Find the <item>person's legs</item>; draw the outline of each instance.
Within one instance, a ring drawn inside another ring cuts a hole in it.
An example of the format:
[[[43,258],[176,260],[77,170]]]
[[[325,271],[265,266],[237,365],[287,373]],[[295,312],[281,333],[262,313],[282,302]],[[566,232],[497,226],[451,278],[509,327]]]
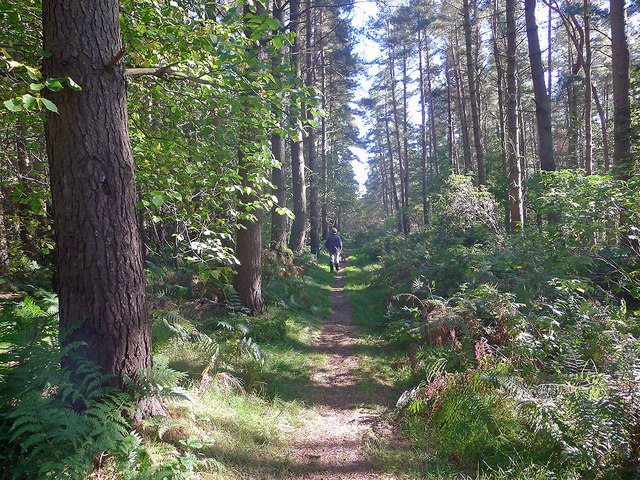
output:
[[[337,271],[339,267],[338,257],[338,254],[336,253],[330,253],[330,271],[333,272],[334,268],[334,266]]]

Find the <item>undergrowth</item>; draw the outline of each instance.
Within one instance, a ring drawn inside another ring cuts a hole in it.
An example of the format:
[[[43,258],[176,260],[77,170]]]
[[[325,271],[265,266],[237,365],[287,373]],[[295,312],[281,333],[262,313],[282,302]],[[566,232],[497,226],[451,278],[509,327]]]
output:
[[[583,184],[584,201],[566,209],[562,233],[534,227],[519,236],[508,236],[474,209],[463,222],[466,203],[449,202],[456,208],[435,204],[432,229],[406,238],[395,235],[370,233],[361,235],[353,254],[359,265],[352,283],[355,320],[383,341],[391,363],[395,365],[395,384],[405,390],[397,401],[397,414],[423,466],[420,474],[426,478],[458,478],[461,474],[476,478],[634,478],[638,470],[640,415],[640,295],[640,252],[619,247],[610,231],[596,229],[584,217],[591,207]],[[576,178],[560,179],[573,186]]]

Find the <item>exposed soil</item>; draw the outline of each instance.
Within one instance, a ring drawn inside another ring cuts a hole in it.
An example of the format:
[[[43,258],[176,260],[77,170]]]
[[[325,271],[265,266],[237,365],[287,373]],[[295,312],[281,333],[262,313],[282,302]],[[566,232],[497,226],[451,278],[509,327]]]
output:
[[[382,386],[372,394],[357,387],[357,369],[360,359],[354,344],[357,329],[351,324],[351,310],[343,290],[344,270],[336,274],[331,296],[333,305],[331,318],[324,323],[317,345],[317,350],[325,356],[325,361],[313,375],[312,386],[306,394],[305,401],[315,406],[320,415],[318,420],[309,423],[297,433],[294,443],[294,465],[292,478],[310,480],[314,479],[333,480],[389,479],[398,477],[378,472],[365,453],[366,442],[375,439],[389,444],[390,448],[398,448],[398,440],[393,438],[391,426],[381,420],[380,414],[385,411],[395,398],[390,388]]]

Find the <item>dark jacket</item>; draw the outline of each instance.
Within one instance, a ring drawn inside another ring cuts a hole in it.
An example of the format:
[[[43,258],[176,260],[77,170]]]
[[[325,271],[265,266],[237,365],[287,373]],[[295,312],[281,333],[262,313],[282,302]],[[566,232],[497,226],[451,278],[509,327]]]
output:
[[[327,238],[325,242],[325,246],[331,255],[340,252],[343,246],[342,241],[339,235],[335,234],[330,234]]]

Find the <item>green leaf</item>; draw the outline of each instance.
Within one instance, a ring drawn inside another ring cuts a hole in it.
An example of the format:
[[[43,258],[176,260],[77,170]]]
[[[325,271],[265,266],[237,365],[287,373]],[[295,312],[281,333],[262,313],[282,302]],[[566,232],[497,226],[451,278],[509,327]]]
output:
[[[10,110],[10,111],[17,112],[22,110],[22,105],[15,100],[16,99],[11,99],[3,102],[6,108]]]
[[[59,80],[55,79],[47,79],[46,84],[47,88],[52,91],[56,92],[62,89],[63,87],[62,83]]]
[[[22,96],[22,102],[24,106],[25,110],[29,110],[33,108],[36,103],[36,97],[33,96],[29,94],[26,94]]]
[[[159,207],[163,204],[164,200],[163,196],[160,194],[156,194],[154,195],[153,195],[151,200],[153,204]]]
[[[30,85],[30,89],[34,91],[39,91],[41,90],[46,86],[42,83],[31,83]]]
[[[77,91],[78,91],[82,90],[81,86],[76,83],[72,78],[68,77],[66,77],[66,82],[71,89]]]
[[[56,105],[52,102],[49,100],[44,98],[40,98],[40,100],[45,107],[46,108],[51,111],[55,113],[58,113],[58,109]]]
[[[273,46],[277,49],[279,49],[282,47],[283,41],[282,43],[282,38],[278,36],[272,38],[272,42]]]

